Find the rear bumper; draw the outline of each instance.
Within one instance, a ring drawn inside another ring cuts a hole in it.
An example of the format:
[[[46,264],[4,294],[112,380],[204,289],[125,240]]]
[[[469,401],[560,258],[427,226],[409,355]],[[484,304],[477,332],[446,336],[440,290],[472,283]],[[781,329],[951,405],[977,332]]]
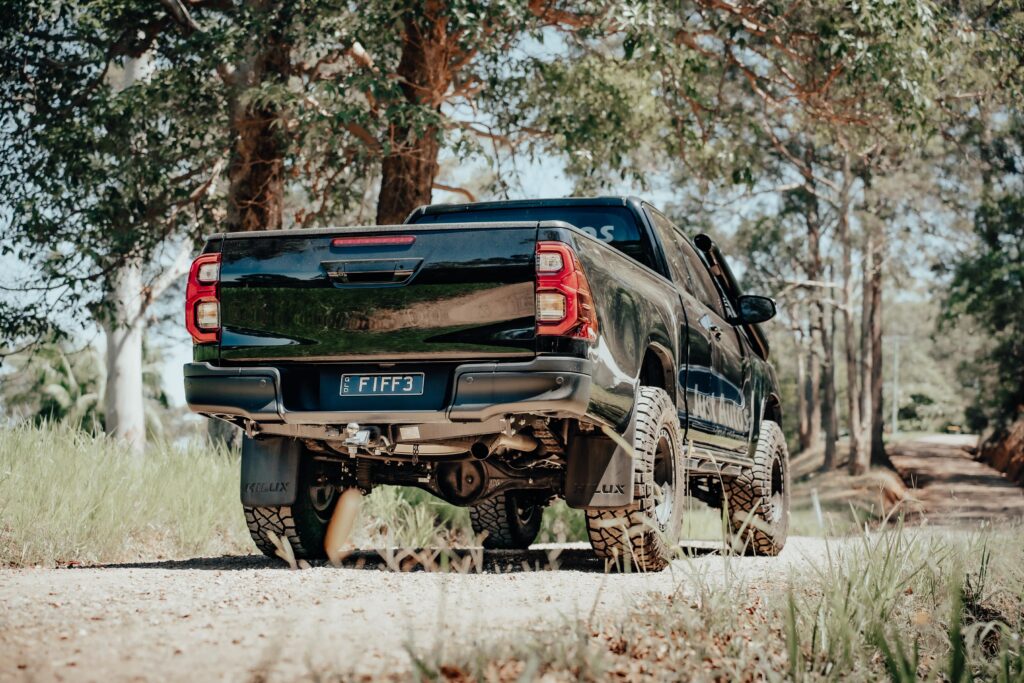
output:
[[[591,393],[592,364],[588,360],[571,357],[538,357],[526,362],[466,363],[455,368],[452,378],[451,404],[441,411],[288,411],[283,400],[280,371],[273,367],[219,367],[199,362],[184,365],[185,399],[193,412],[231,419],[246,419],[261,424],[327,425],[354,422],[369,424],[404,424],[442,422],[480,422],[508,414],[541,414],[582,417],[586,415]]]

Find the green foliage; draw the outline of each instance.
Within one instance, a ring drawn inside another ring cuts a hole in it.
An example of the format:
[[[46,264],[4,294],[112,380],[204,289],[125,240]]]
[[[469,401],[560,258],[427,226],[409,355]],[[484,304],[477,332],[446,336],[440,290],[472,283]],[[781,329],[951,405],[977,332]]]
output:
[[[947,317],[968,316],[984,331],[987,341],[985,352],[967,367],[966,371],[977,384],[980,408],[999,427],[1016,418],[1024,405],[1024,319],[1024,221],[1024,122],[1016,116],[1004,134],[991,143],[999,158],[993,161],[998,184],[981,202],[974,214],[974,243],[961,254],[954,266],[946,307]]]
[[[66,342],[52,340],[36,344],[33,348],[8,356],[5,375],[0,376],[0,402],[11,420],[26,419],[37,425],[59,423],[91,433],[102,432],[104,423],[103,400],[106,384],[106,371],[102,358],[92,346],[75,350]],[[143,355],[143,386],[146,409],[147,428],[154,436],[161,437],[163,430],[163,417],[169,406],[160,375],[160,358],[144,346]]]
[[[36,424],[63,422],[90,432],[102,431],[102,400],[105,382],[105,375],[102,363],[95,350],[90,347],[77,351],[68,349],[65,344],[51,342],[9,358],[10,368],[0,387],[0,391],[5,409],[12,415],[20,413],[27,416]]]
[[[252,204],[241,189],[253,167],[273,167],[283,189],[268,189],[270,203],[283,204],[282,227],[307,227],[337,222],[372,189],[375,169],[385,155],[408,152],[415,140],[435,136],[462,160],[482,153],[482,142],[494,142],[487,130],[505,103],[482,94],[532,63],[518,50],[525,39],[540,38],[544,27],[594,27],[603,12],[598,4],[458,1],[432,4],[386,1],[353,5],[332,0],[294,2],[188,3],[172,13],[165,4],[99,0],[71,4],[50,0],[1,0],[0,9],[0,183],[5,187],[2,254],[16,257],[37,271],[30,298],[0,302],[0,329],[7,340],[34,337],[70,322],[49,312],[58,302],[72,319],[108,306],[101,295],[106,278],[129,258],[160,269],[159,248],[169,241],[187,242],[222,224],[239,228],[238,207]],[[434,40],[423,74],[448,73],[429,93],[397,75],[417,29]]]
[[[597,52],[578,55],[571,52],[551,59],[535,58],[520,74],[503,80],[488,96],[503,103],[503,109],[495,111],[496,125],[501,130],[513,131],[524,127],[535,133],[524,140],[524,148],[529,154],[550,153],[564,158],[567,173],[575,179],[577,195],[595,194],[605,187],[616,187],[624,181],[644,188],[654,167],[653,161],[664,149],[667,122],[655,91],[637,86],[650,81],[655,76],[644,63],[625,63],[615,56]]]
[[[4,186],[1,254],[18,260],[36,270],[31,286],[23,289],[17,303],[5,302],[2,335],[5,340],[45,331],[39,324],[42,311],[60,309],[63,316],[47,315],[48,327],[67,327],[69,319],[81,319],[91,307],[97,313],[105,304],[97,294],[109,274],[130,258],[146,262],[170,235],[197,234],[212,220],[206,190],[219,149],[216,138],[224,115],[211,105],[208,81],[165,41],[155,41],[167,22],[153,18],[150,7],[112,0],[72,4],[42,1],[0,3],[0,152],[0,185]]]

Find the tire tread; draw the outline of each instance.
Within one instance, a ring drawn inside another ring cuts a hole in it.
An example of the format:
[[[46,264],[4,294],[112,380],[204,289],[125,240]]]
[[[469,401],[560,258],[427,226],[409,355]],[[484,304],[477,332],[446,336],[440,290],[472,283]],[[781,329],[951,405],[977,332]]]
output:
[[[585,515],[588,535],[592,548],[598,556],[607,560],[633,565],[641,571],[658,571],[667,566],[672,556],[672,550],[665,535],[651,528],[655,500],[654,457],[660,429],[668,414],[673,433],[676,461],[682,456],[679,448],[678,421],[672,400],[664,390],[651,387],[640,387],[637,404],[634,438],[634,502],[629,508],[610,510],[588,510]],[[680,467],[676,463],[676,489],[681,486]],[[672,539],[678,530],[669,528],[667,536]]]
[[[531,545],[539,532],[541,524],[541,514],[535,514],[525,526],[521,526],[515,516],[516,494],[503,492],[469,507],[471,525],[475,534],[484,535],[483,546],[488,549],[525,549]]]
[[[742,549],[746,554],[772,556],[778,555],[784,547],[788,532],[789,502],[789,488],[788,453],[784,436],[779,425],[766,419],[761,426],[752,466],[744,469],[740,475],[725,481],[723,489],[726,499],[722,505],[727,509],[731,532],[730,543],[734,549]],[[770,518],[771,508],[771,495],[772,465],[777,457],[781,460],[783,471],[783,507],[782,518],[779,523],[773,524]]]

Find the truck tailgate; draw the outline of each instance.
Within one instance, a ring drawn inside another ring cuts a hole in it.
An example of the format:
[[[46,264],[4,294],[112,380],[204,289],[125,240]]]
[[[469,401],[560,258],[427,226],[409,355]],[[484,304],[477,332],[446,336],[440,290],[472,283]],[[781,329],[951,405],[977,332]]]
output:
[[[524,223],[400,226],[224,235],[222,239],[220,359],[232,361],[304,360],[383,361],[410,359],[532,357],[535,353],[534,259],[537,223]]]

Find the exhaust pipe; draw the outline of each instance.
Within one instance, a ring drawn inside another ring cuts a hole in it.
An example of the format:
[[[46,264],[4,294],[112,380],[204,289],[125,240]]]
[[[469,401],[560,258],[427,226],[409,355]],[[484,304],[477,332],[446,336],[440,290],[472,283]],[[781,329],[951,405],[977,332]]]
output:
[[[479,440],[472,444],[470,451],[473,457],[479,460],[483,460],[499,449],[509,449],[525,453],[535,451],[539,443],[531,437],[521,434],[508,435],[500,434],[495,436]]]

